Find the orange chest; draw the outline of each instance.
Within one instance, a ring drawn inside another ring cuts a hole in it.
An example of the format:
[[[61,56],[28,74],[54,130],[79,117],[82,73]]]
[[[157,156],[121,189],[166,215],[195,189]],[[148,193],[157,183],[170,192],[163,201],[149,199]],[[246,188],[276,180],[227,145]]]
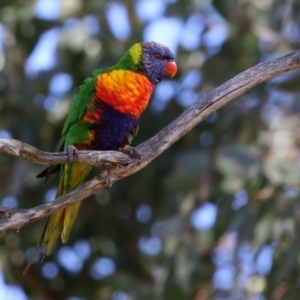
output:
[[[122,113],[130,114],[136,118],[138,118],[147,106],[151,96],[153,89],[153,85],[144,75],[130,71],[120,70],[115,70],[108,73],[104,73],[98,76],[95,87],[96,91],[96,98],[114,107],[114,108]]]

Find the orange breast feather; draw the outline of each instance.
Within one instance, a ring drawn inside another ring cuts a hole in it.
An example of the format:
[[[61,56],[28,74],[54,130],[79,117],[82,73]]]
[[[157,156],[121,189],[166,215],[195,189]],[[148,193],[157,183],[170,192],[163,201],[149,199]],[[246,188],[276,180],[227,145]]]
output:
[[[104,102],[112,106],[117,110],[123,113],[130,114],[136,118],[138,118],[147,106],[153,90],[153,85],[144,75],[130,71],[120,70],[115,70],[108,73],[104,73],[98,76],[96,84],[96,99],[100,99]]]

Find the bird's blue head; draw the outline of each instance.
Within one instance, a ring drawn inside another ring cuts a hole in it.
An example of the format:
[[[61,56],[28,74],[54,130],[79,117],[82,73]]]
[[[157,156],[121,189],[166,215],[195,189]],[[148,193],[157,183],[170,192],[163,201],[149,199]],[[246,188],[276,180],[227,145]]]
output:
[[[141,42],[141,49],[142,51],[141,56],[140,69],[154,85],[161,81],[164,76],[169,75],[173,77],[177,72],[177,65],[174,60],[174,56],[169,48],[161,44],[154,42]]]
[[[138,72],[143,73],[154,85],[161,81],[164,76],[169,75],[173,77],[177,72],[177,65],[174,60],[174,56],[169,48],[161,44],[154,42],[143,42],[141,43],[137,43],[132,46],[119,63],[119,65],[128,70],[132,70]]]

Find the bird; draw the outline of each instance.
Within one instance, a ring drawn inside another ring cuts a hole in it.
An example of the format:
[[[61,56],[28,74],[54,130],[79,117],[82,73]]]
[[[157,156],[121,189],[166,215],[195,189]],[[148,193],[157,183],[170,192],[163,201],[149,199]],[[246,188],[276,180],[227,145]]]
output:
[[[139,118],[147,106],[156,85],[166,76],[174,77],[178,71],[173,52],[167,47],[154,41],[140,42],[133,45],[114,66],[103,69],[98,69],[85,79],[78,89],[70,106],[56,151],[66,151],[70,159],[80,150],[113,150],[122,151],[134,157],[138,157],[139,153],[130,145],[139,128]],[[50,255],[59,237],[64,244],[68,241],[71,229],[82,202],[77,202],[49,216],[36,249],[24,270],[24,274],[28,271],[40,249],[44,249],[44,257]],[[51,166],[37,176],[39,178],[45,177],[46,182],[50,175],[56,172],[60,171],[60,179],[56,197],[57,198],[70,192],[86,182],[93,166],[83,163],[77,162],[55,166]]]

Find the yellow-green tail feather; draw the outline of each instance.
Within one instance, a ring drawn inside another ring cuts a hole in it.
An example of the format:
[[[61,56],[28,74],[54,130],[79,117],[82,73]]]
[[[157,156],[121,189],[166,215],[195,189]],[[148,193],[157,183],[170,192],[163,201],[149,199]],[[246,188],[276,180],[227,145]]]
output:
[[[69,238],[70,232],[76,218],[82,202],[77,202],[57,212],[49,217],[48,219],[41,237],[40,242],[36,251],[33,255],[25,268],[23,273],[26,273],[30,266],[34,262],[37,252],[42,248],[46,246],[45,255],[49,255],[52,251],[55,244],[60,236],[63,243],[67,242]],[[80,163],[75,163],[71,164],[66,164],[62,166],[61,175],[59,186],[56,198],[68,193],[84,183],[88,174],[89,174],[92,168],[91,166],[86,164]]]

